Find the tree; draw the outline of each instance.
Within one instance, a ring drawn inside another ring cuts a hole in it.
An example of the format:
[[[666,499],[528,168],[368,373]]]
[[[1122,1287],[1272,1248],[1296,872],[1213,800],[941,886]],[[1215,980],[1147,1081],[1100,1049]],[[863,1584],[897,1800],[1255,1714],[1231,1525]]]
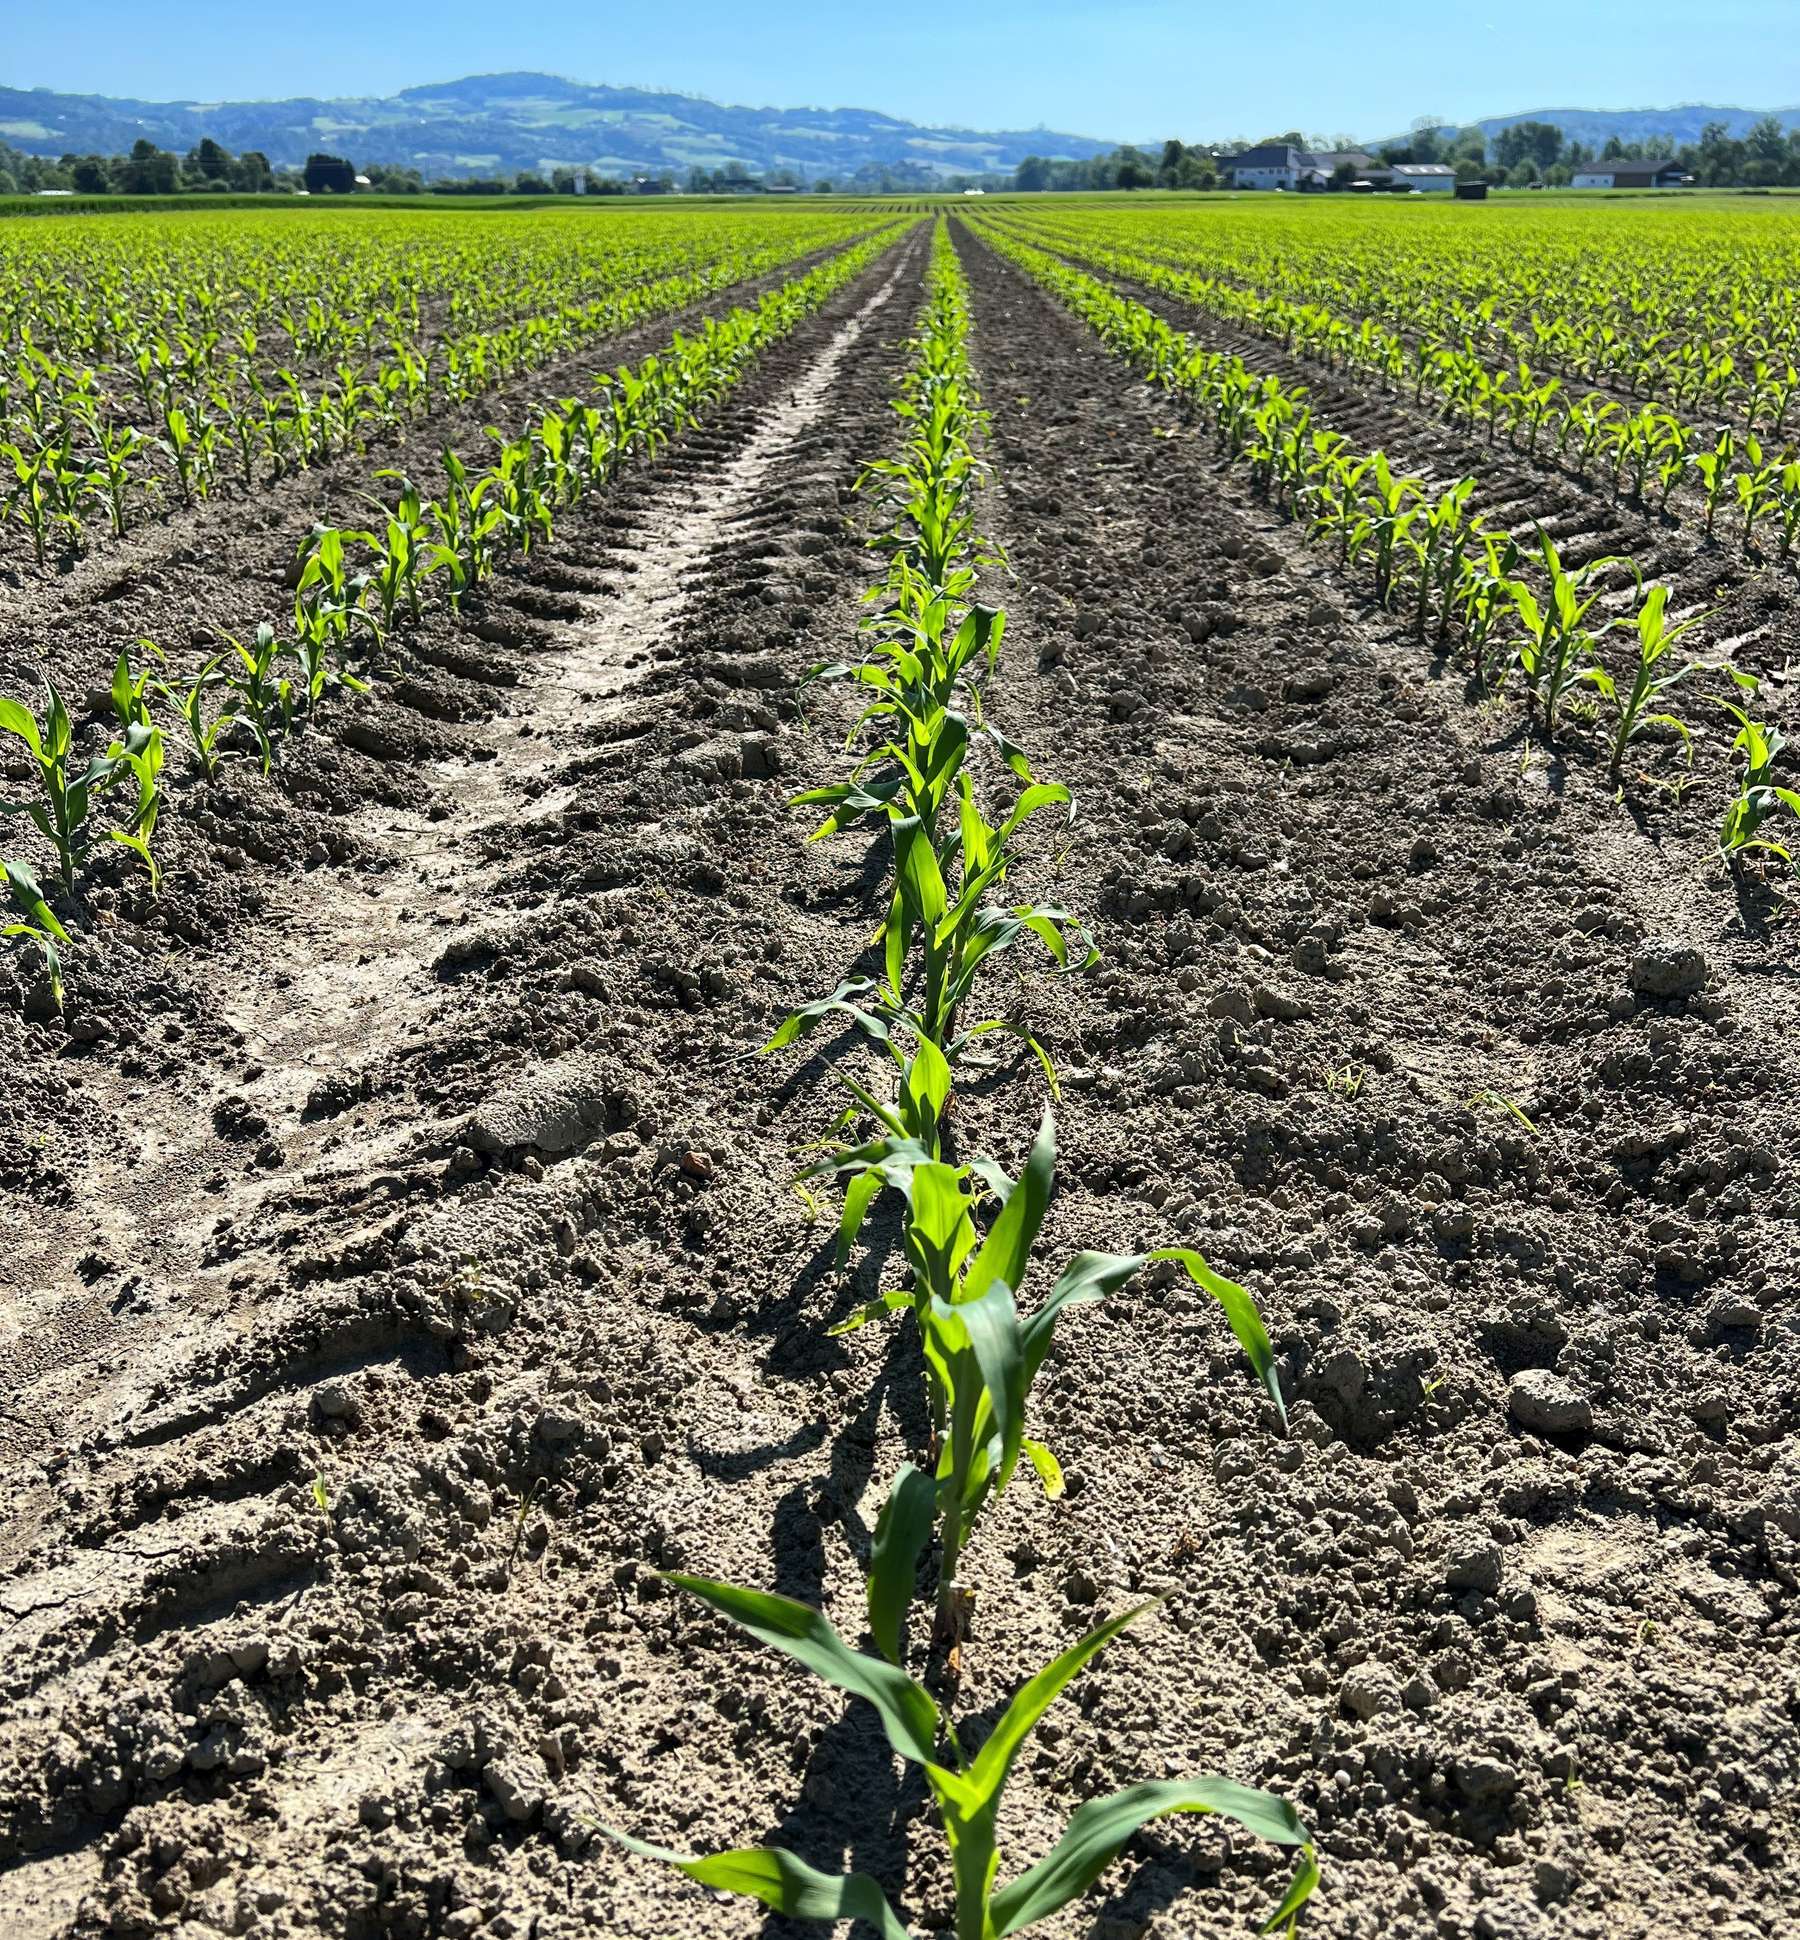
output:
[[[308,155],[303,172],[304,185],[309,193],[353,193],[356,187],[356,170],[349,161],[320,152]]]
[[[146,138],[138,138],[128,156],[117,165],[116,184],[121,193],[139,195],[174,194],[180,188],[180,167],[178,159],[173,153],[159,150]]]
[[[1745,160],[1745,145],[1730,138],[1726,123],[1714,121],[1703,126],[1695,171],[1704,186],[1729,186],[1737,181]]]
[[[237,157],[232,169],[232,186],[240,191],[254,193],[271,191],[274,186],[273,171],[266,155],[259,151],[250,150]]]
[[[1495,141],[1495,154],[1499,165],[1511,173],[1521,162],[1531,161],[1540,173],[1560,158],[1563,145],[1562,129],[1553,124],[1532,120],[1526,120],[1501,130]]]
[[[1183,154],[1177,173],[1176,187],[1187,190],[1207,190],[1218,186],[1218,175],[1209,156],[1191,146]]]
[[[1158,181],[1162,187],[1171,188],[1178,185],[1181,167],[1186,151],[1183,143],[1175,138],[1164,142],[1161,164],[1158,173]]]
[[[813,183],[813,191],[818,194],[827,195],[834,193],[834,187],[832,181],[828,178],[820,178]]]
[[[1769,115],[1750,127],[1744,140],[1745,157],[1741,179],[1750,186],[1766,187],[1782,183],[1787,155],[1787,140],[1779,118]]]
[[[186,159],[186,168],[189,173],[200,177],[213,184],[223,184],[230,175],[233,161],[231,154],[212,138],[204,137],[189,153]]]
[[[576,173],[572,168],[562,167],[553,170],[550,178],[552,191],[559,195],[575,195],[578,191],[578,181]]]
[[[1411,148],[1414,161],[1420,163],[1440,162],[1446,159],[1445,148],[1440,133],[1443,118],[1433,115],[1415,117],[1411,125]]]
[[[72,185],[79,194],[92,195],[108,193],[111,185],[106,164],[97,154],[71,158],[69,165]]]
[[[1481,160],[1465,154],[1460,156],[1454,164],[1456,181],[1460,184],[1480,181],[1485,178],[1485,167]]]
[[[1016,189],[1027,192],[1037,192],[1049,189],[1052,177],[1052,164],[1045,158],[1029,154],[1021,162],[1015,172],[1014,181]]]
[[[1156,180],[1156,173],[1149,160],[1134,147],[1127,146],[1118,150],[1117,186],[1121,189],[1136,189],[1154,187]]]

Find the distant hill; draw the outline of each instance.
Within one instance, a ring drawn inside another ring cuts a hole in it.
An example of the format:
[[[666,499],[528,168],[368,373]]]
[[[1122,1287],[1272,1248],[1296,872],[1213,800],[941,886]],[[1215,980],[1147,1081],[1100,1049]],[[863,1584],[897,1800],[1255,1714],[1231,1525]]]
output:
[[[1700,104],[1681,104],[1673,107],[1618,110],[1614,111],[1579,108],[1548,108],[1482,119],[1466,125],[1479,127],[1491,142],[1501,130],[1525,121],[1545,122],[1559,127],[1566,138],[1598,151],[1613,136],[1626,143],[1666,136],[1676,145],[1697,144],[1707,123],[1724,122],[1729,137],[1740,138],[1756,123],[1772,113],[1788,131],[1800,126],[1800,106],[1767,110]],[[1405,135],[1392,135],[1381,140],[1403,143]]]
[[[925,127],[867,109],[753,108],[723,105],[692,96],[627,87],[591,86],[535,72],[472,77],[408,89],[386,99],[158,103],[0,87],[0,140],[37,155],[124,152],[140,137],[181,153],[208,135],[235,152],[258,150],[277,166],[301,164],[314,149],[343,154],[356,162],[415,167],[429,177],[501,174],[566,166],[624,175],[741,163],[756,174],[792,168],[810,179],[851,175],[863,165],[917,164],[938,174],[1010,170],[1029,153],[1080,160],[1109,151],[1113,143],[1044,129],[996,132]]]

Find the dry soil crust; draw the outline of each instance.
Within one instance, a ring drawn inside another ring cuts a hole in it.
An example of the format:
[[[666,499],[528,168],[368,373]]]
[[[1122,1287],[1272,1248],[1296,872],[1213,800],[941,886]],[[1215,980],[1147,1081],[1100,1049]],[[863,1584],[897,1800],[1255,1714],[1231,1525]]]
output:
[[[788,696],[808,660],[843,650],[867,575],[850,480],[884,446],[923,260],[920,237],[769,358],[713,428],[589,512],[488,610],[489,642],[429,628],[383,707],[401,767],[319,736],[293,780],[321,858],[304,878],[222,839],[182,850],[177,906],[224,910],[227,946],[185,962],[124,941],[98,1036],[10,1024],[9,1099],[48,1120],[6,1121],[12,1218],[89,1282],[31,1314],[7,1437],[0,1925],[26,1934],[748,1936],[764,1923],[594,1839],[590,1816],[691,1848],[770,1836],[880,1875],[927,1933],[950,1916],[934,1835],[871,1723],[663,1594],[649,1569],[680,1564],[821,1599],[855,1629],[859,1558],[893,1463],[920,1437],[905,1334],[822,1335],[893,1270],[871,1257],[842,1282],[782,1175],[835,1109],[825,1063],[738,1064],[783,1007],[830,984],[867,936],[881,851],[804,844],[785,790],[838,771],[835,702],[803,733]],[[1023,1766],[1002,1836],[1035,1858],[1075,1802],[1137,1777],[1216,1768],[1290,1792],[1322,1835],[1322,1934],[1525,1936],[1774,1931],[1790,1821],[1795,1563],[1793,986],[1778,946],[1703,868],[1705,827],[1676,814],[1651,847],[1580,766],[1520,776],[1518,748],[1252,504],[1082,330],[1007,265],[965,243],[994,439],[990,518],[1012,557],[1006,662],[990,706],[1081,803],[1069,841],[1045,839],[1015,880],[1095,918],[1104,968],[1024,995],[1065,1076],[1051,1251],[1188,1240],[1258,1291],[1291,1384],[1295,1435],[1276,1436],[1212,1310],[1166,1282],[1076,1321],[1042,1380],[1040,1426],[1071,1471],[1062,1505],[1010,1495],[977,1545],[978,1627],[966,1704],[978,1716],[1100,1608],[1162,1588],[1175,1599],[1108,1654]],[[1046,1934],[1238,1932],[1271,1905],[1271,1855],[1178,1822]],[[1017,1162],[1041,1100],[1029,1066],[973,1083],[958,1102],[963,1137]],[[249,787],[219,828],[279,827],[289,797]]]

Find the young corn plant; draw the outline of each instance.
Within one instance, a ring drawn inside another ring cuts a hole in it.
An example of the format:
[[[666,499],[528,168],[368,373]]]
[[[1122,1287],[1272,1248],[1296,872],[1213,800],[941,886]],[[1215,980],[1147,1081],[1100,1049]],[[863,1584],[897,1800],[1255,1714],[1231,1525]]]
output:
[[[409,618],[415,622],[421,617],[420,586],[428,565],[424,504],[418,488],[402,474],[385,470],[377,476],[400,478],[401,491],[393,510],[383,515],[383,533],[369,539],[376,555],[376,565],[368,582],[380,608],[380,625],[385,630],[392,627],[403,601]]]
[[[296,637],[324,653],[334,647],[347,652],[356,634],[367,631],[379,643],[380,626],[363,604],[370,576],[350,573],[347,546],[354,543],[375,544],[371,533],[315,525],[302,542],[299,553],[300,572],[296,583],[294,614]]]
[[[846,1185],[837,1252],[843,1266],[879,1192],[891,1188],[904,1202],[903,1248],[911,1273],[911,1288],[881,1295],[835,1331],[848,1332],[888,1313],[911,1309],[918,1327],[926,1369],[935,1458],[929,1470],[903,1467],[878,1528],[869,1582],[870,1627],[883,1654],[898,1664],[905,1656],[905,1621],[920,1556],[934,1528],[940,1545],[934,1643],[955,1676],[969,1599],[958,1570],[971,1530],[985,1501],[1004,1492],[1023,1454],[1052,1498],[1062,1492],[1061,1469],[1049,1448],[1025,1434],[1026,1402],[1063,1311],[1117,1294],[1148,1262],[1174,1261],[1217,1303],[1277,1410],[1284,1410],[1272,1349],[1251,1297],[1189,1249],[1164,1249],[1141,1255],[1080,1254],[1061,1273],[1041,1307],[1022,1320],[1015,1299],[1027,1276],[1054,1185],[1055,1139],[1052,1116],[1046,1111],[1024,1170],[1015,1183],[987,1161],[954,1167],[878,1108],[885,1135],[861,1147],[836,1152],[805,1168],[802,1178],[833,1174]],[[989,1193],[1001,1201],[985,1237],[976,1226],[976,1210]],[[942,1059],[930,1065],[924,1084],[936,1087],[939,1108],[950,1077]]]
[[[236,718],[229,705],[208,718],[205,703],[209,692],[226,681],[221,669],[224,656],[216,656],[205,664],[187,685],[178,688],[160,677],[154,683],[155,691],[172,705],[186,728],[201,775],[209,783],[215,779],[222,759],[219,743]],[[167,664],[161,650],[146,641],[161,663]]]
[[[154,728],[141,724],[127,730],[123,739],[82,765],[74,754],[72,719],[55,685],[46,681],[46,707],[42,724],[20,703],[0,697],[0,729],[21,741],[36,764],[44,798],[20,803],[0,801],[0,815],[25,814],[53,849],[64,890],[72,893],[77,871],[91,849],[90,815],[95,799],[117,779],[123,767],[134,762],[159,735]]]
[[[31,868],[21,860],[0,860],[0,875],[4,875],[8,902],[17,919],[0,930],[0,938],[27,938],[39,951],[55,1009],[59,1012],[64,1008],[64,992],[59,945],[69,944],[68,934],[50,908]]]
[[[1785,560],[1794,554],[1796,539],[1800,539],[1800,459],[1783,463],[1777,475],[1776,486],[1776,511],[1780,524],[1779,556]]]
[[[1632,742],[1649,729],[1658,727],[1678,734],[1691,759],[1691,735],[1683,721],[1662,706],[1662,699],[1694,671],[1699,663],[1665,665],[1675,642],[1707,616],[1697,614],[1671,626],[1666,614],[1671,588],[1663,582],[1650,586],[1630,623],[1637,637],[1638,659],[1631,688],[1622,695],[1610,673],[1599,662],[1582,670],[1578,678],[1595,687],[1616,710],[1617,718],[1609,765],[1609,783],[1618,788],[1625,754]]]
[[[1517,649],[1517,661],[1526,681],[1528,708],[1541,722],[1546,740],[1554,741],[1563,700],[1594,656],[1596,640],[1612,623],[1591,630],[1587,620],[1603,589],[1587,590],[1589,583],[1609,566],[1632,563],[1610,555],[1571,572],[1565,569],[1552,537],[1539,527],[1539,552],[1547,588],[1542,600],[1522,578],[1510,581],[1510,593],[1524,632]]]
[[[1733,475],[1733,487],[1740,516],[1740,540],[1748,550],[1752,547],[1755,527],[1762,520],[1777,514],[1780,505],[1782,468],[1781,459],[1765,460],[1763,447],[1753,434],[1745,438],[1743,447],[1747,465]]]
[[[141,433],[129,425],[96,424],[94,434],[100,461],[99,473],[114,536],[122,536],[126,528],[128,495],[134,482],[133,464],[146,442]]]
[[[120,731],[127,734],[133,727],[153,725],[146,696],[155,684],[152,668],[147,664],[134,676],[126,649],[121,649],[116,662],[109,695]],[[140,639],[139,645],[149,648],[153,656],[161,657],[151,641]]]
[[[1745,705],[1723,697],[1717,702],[1739,725],[1731,747],[1743,765],[1739,785],[1722,822],[1718,843],[1719,855],[1732,867],[1752,852],[1773,855],[1792,868],[1794,855],[1786,845],[1760,831],[1784,808],[1800,818],[1800,792],[1780,785],[1773,780],[1774,762],[1785,746],[1785,737],[1771,724],[1755,719]],[[1728,668],[1731,680],[1754,702],[1758,684],[1755,678]]]
[[[1721,428],[1711,450],[1694,452],[1689,455],[1690,467],[1699,475],[1705,506],[1705,534],[1709,538],[1713,537],[1717,513],[1732,489],[1732,460],[1735,449],[1734,435],[1729,425]]]
[[[292,716],[293,695],[290,681],[276,670],[284,651],[271,624],[259,623],[250,646],[234,635],[224,635],[230,653],[220,656],[223,667],[221,683],[229,697],[227,703],[232,719],[243,723],[255,742],[265,776],[274,765],[279,734]]]
[[[957,774],[960,815],[942,837],[945,854],[955,859],[948,879],[934,839],[933,824],[896,796],[868,790],[871,804],[888,813],[897,877],[889,909],[877,936],[884,952],[881,978],[846,978],[830,995],[803,1006],[784,1021],[763,1050],[783,1049],[824,1021],[845,1018],[878,1042],[890,1043],[897,1030],[933,1047],[952,1066],[973,1042],[997,1032],[1016,1037],[1037,1057],[1053,1090],[1056,1070],[1045,1048],[1028,1029],[1006,1017],[987,1017],[971,1024],[962,1015],[981,967],[1036,937],[1060,974],[1088,969],[1099,957],[1089,933],[1062,907],[1049,904],[1004,904],[985,900],[1005,877],[1010,839],[1031,813],[1070,799],[1059,783],[1027,786],[1007,820],[996,828],[979,813],[966,771]],[[911,772],[905,778],[936,815],[929,791],[951,758],[940,752],[939,769],[928,775]],[[860,798],[839,804],[824,829],[842,825],[840,818],[864,808]]]
[[[1372,552],[1376,598],[1383,607],[1391,604],[1396,588],[1396,569],[1407,547],[1410,529],[1423,513],[1423,488],[1417,479],[1395,477],[1384,453],[1376,451],[1354,469],[1352,481],[1360,490],[1354,522],[1348,538],[1348,555],[1353,561],[1366,550]]]
[[[1413,621],[1414,637],[1424,641],[1434,601],[1438,612],[1437,641],[1441,645],[1446,637],[1453,606],[1452,592],[1462,576],[1467,551],[1483,530],[1468,510],[1476,481],[1466,477],[1425,504],[1422,521],[1407,530],[1406,543],[1413,556],[1417,593]]]
[[[1299,1856],[1292,1881],[1260,1931],[1291,1935],[1320,1878],[1309,1835],[1291,1805],[1271,1794],[1215,1776],[1140,1782],[1079,1807],[1051,1852],[1001,1887],[997,1824],[1007,1780],[1039,1720],[1068,1685],[1124,1628],[1154,1606],[1146,1604],[1100,1624],[1023,1684],[973,1755],[923,1687],[889,1662],[853,1650],[820,1612],[790,1599],[685,1574],[666,1579],[835,1688],[874,1707],[893,1752],[922,1772],[943,1827],[955,1888],[954,1940],[1000,1940],[1036,1925],[1081,1896],[1143,1825],[1173,1813],[1216,1814]],[[667,1863],[710,1889],[746,1896],[788,1916],[834,1924],[860,1918],[887,1940],[912,1940],[881,1885],[868,1874],[827,1875],[784,1848],[759,1847],[692,1858],[607,1829],[608,1835],[633,1853]]]
[[[164,741],[160,730],[153,727],[146,733],[127,729],[125,742],[115,742],[108,752],[115,765],[115,775],[121,778],[128,772],[137,785],[137,801],[124,826],[109,831],[109,839],[136,853],[149,873],[152,894],[159,892],[162,872],[151,845],[164,797],[161,776],[164,760]]]
[[[12,464],[16,482],[9,496],[9,503],[20,520],[31,533],[36,563],[41,567],[46,563],[48,534],[55,521],[52,501],[40,454],[15,444],[0,444],[0,451]]]

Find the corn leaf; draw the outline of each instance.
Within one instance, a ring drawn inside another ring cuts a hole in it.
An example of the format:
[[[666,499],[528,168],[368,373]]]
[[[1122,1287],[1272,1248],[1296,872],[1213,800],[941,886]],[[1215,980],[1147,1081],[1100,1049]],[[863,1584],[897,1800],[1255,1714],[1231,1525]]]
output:
[[[890,1494],[880,1513],[871,1549],[868,1594],[870,1629],[878,1648],[891,1664],[899,1664],[903,1660],[905,1619],[915,1588],[918,1560],[931,1534],[936,1517],[937,1487],[933,1478],[909,1462],[899,1468]]]
[[[874,1706],[893,1749],[903,1758],[927,1764],[932,1761],[938,1710],[923,1688],[893,1665],[852,1650],[820,1611],[792,1599],[679,1573],[669,1573],[667,1580],[700,1598],[762,1642],[784,1653],[835,1687]]]
[[[701,1857],[691,1857],[632,1838],[610,1827],[601,1828],[624,1849],[670,1865],[708,1888],[755,1899],[788,1917],[837,1923],[852,1919],[867,1921],[887,1940],[912,1940],[908,1928],[899,1920],[880,1885],[867,1874],[827,1875],[781,1847],[743,1848]]]
[[[991,1905],[994,1934],[1001,1940],[1050,1916],[1088,1889],[1142,1825],[1175,1813],[1218,1814],[1277,1844],[1305,1847],[1300,1874],[1290,1892],[1275,1916],[1275,1921],[1290,1920],[1319,1879],[1305,1830],[1291,1806],[1268,1793],[1211,1776],[1182,1780],[1142,1782],[1082,1806],[1074,1813],[1061,1840],[1044,1859],[994,1895]]]

